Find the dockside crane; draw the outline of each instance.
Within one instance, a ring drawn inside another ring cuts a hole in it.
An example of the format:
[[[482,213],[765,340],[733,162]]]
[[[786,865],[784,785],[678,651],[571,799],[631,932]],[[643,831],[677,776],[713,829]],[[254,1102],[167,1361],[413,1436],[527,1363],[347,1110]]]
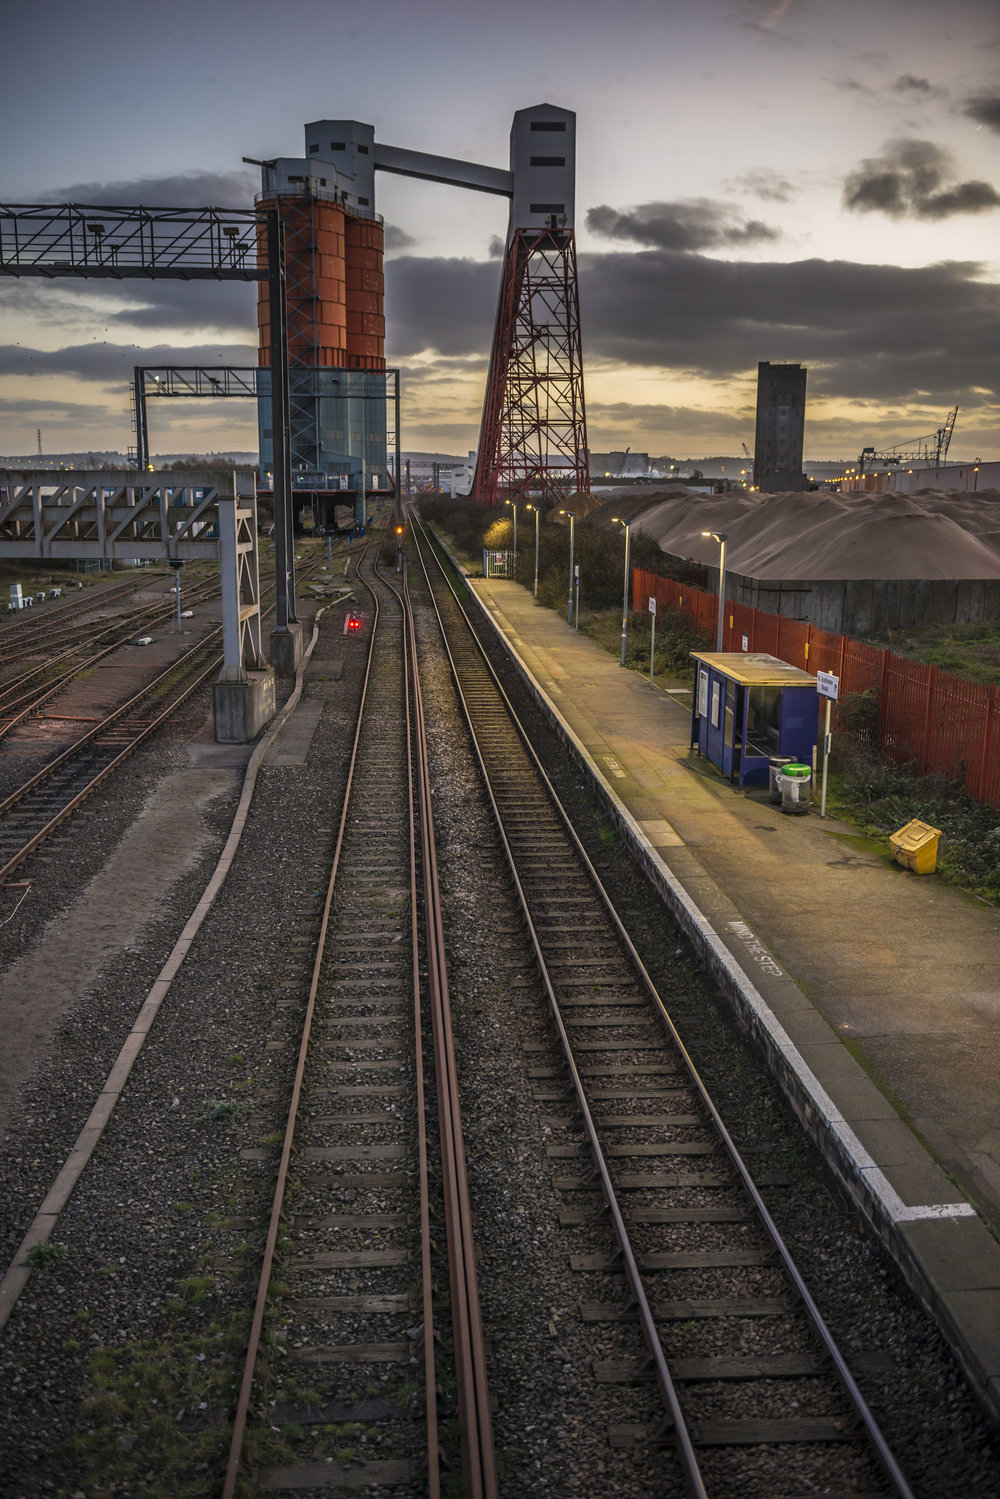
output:
[[[908,440],[881,451],[865,446],[858,460],[858,473],[862,474],[880,464],[894,466],[906,462],[916,462],[939,469],[946,459],[959,408],[957,404],[948,414],[942,427],[935,432],[922,437]]]

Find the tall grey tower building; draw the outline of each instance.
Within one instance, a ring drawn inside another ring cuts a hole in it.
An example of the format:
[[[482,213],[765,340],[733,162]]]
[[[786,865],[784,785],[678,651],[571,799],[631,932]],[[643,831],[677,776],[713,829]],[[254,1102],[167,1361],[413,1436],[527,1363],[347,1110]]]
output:
[[[798,364],[775,364],[759,362],[758,375],[754,461],[754,485],[762,492],[798,491],[804,488],[803,449],[806,379],[807,370]]]

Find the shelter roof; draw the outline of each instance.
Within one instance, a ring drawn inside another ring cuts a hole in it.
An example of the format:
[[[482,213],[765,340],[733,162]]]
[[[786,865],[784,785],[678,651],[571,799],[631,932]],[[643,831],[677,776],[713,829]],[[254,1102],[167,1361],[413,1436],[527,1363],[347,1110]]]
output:
[[[816,678],[808,672],[765,653],[721,652],[691,652],[692,658],[714,668],[741,685],[756,686],[816,686]]]

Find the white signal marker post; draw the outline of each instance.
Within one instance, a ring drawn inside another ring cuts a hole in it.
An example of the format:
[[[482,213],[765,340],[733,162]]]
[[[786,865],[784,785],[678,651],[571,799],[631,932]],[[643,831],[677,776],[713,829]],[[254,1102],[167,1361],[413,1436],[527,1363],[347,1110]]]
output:
[[[839,689],[839,678],[829,673],[817,672],[817,688],[819,695],[826,699],[825,725],[824,730],[822,780],[820,816],[825,819],[828,761],[831,744],[831,702],[838,699]]]
[[[655,640],[656,604],[656,597],[649,597],[648,602],[648,608],[652,617],[651,622],[651,643],[650,666],[650,682],[651,688],[654,684],[654,662]]]

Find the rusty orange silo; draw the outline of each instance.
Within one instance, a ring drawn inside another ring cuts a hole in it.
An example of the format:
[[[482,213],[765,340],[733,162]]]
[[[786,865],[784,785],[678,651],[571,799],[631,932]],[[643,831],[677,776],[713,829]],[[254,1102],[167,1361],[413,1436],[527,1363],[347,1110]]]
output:
[[[345,222],[346,311],[346,345],[349,368],[380,371],[385,369],[384,345],[385,327],[384,311],[383,230],[380,221],[347,215]]]
[[[285,231],[286,297],[289,363],[317,367],[342,367],[347,365],[347,312],[345,250],[345,212],[337,203],[308,196],[281,196],[277,200]],[[270,327],[268,282],[258,282],[259,363],[263,368],[270,364]]]

